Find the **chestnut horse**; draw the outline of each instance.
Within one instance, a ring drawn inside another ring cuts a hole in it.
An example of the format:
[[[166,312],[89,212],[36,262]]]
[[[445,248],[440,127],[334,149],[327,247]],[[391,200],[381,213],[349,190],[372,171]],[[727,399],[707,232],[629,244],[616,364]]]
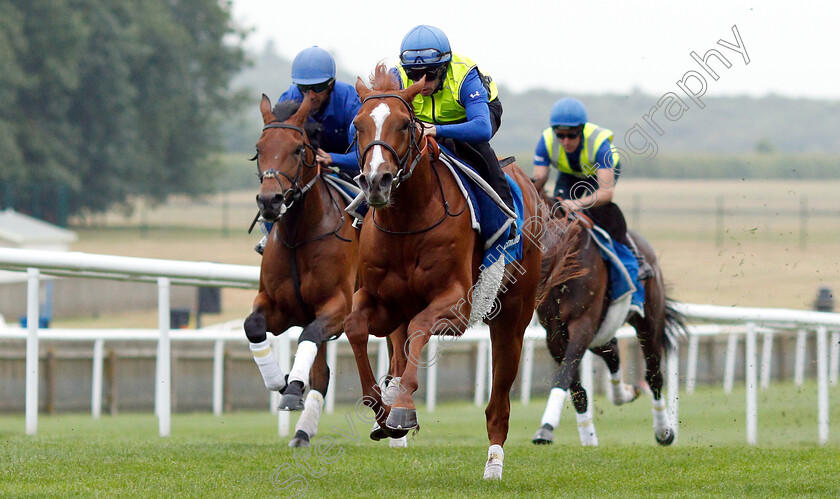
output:
[[[324,396],[329,386],[330,372],[326,362],[326,341],[341,334],[345,317],[350,311],[357,275],[358,230],[353,228],[344,210],[347,204],[335,188],[324,180],[315,160],[315,147],[310,141],[310,133],[319,134],[316,123],[306,120],[311,104],[307,95],[300,104],[293,101],[280,102],[273,110],[268,96],[263,95],[260,104],[264,125],[255,156],[261,185],[257,200],[261,216],[274,224],[263,253],[258,294],[244,326],[253,353],[268,389],[282,392],[279,410],[303,410],[290,446],[308,446],[316,431]],[[271,352],[266,333],[280,334],[293,326],[303,326],[290,375],[284,376]],[[304,403],[303,394],[305,383],[311,387]],[[398,362],[399,355],[391,357]]]
[[[532,439],[535,444],[548,444],[553,442],[553,429],[557,426],[565,397],[570,394],[577,414],[579,435],[582,445],[593,446],[598,444],[592,416],[588,408],[588,398],[580,379],[580,362],[587,348],[605,361],[611,376],[611,398],[614,404],[619,405],[635,400],[640,390],[623,382],[616,339],[593,341],[606,315],[609,304],[608,281],[608,270],[599,248],[588,231],[581,231],[575,246],[577,265],[588,272],[552,289],[548,297],[537,309],[538,316],[547,333],[548,348],[558,366],[541,426]],[[663,379],[661,364],[664,347],[687,332],[683,318],[675,311],[666,297],[662,274],[652,247],[642,236],[632,230],[628,232],[654,271],[654,275],[644,281],[645,293],[644,317],[632,312],[629,321],[636,331],[646,364],[645,377],[652,394],[654,437],[660,445],[670,445],[674,440],[675,432],[662,395]],[[566,214],[560,224],[583,224],[582,220]],[[559,203],[553,209],[563,212]]]
[[[354,296],[352,311],[345,321],[345,332],[352,346],[359,371],[364,403],[372,408],[382,431],[390,436],[404,435],[409,430],[419,428],[412,394],[418,389],[418,365],[424,345],[436,334],[462,335],[472,308],[472,289],[478,278],[484,249],[479,236],[472,228],[465,202],[452,174],[442,162],[429,153],[434,149],[431,139],[422,137],[417,130],[418,121],[410,103],[422,88],[423,80],[401,91],[381,63],[372,76],[373,90],[357,79],[356,87],[363,104],[355,120],[362,173],[357,180],[370,207],[361,232],[359,258],[361,286]],[[554,244],[544,269],[540,239],[524,238],[523,259],[506,267],[502,293],[498,295],[496,314],[488,320],[492,345],[493,387],[485,413],[490,446],[483,477],[501,479],[504,455],[502,447],[508,434],[510,403],[509,393],[518,371],[524,332],[533,315],[539,287],[540,295],[564,279],[564,244]],[[369,362],[367,348],[369,334],[381,337],[406,325],[409,337],[404,346],[408,361],[402,375],[400,390],[393,404],[384,402]],[[524,190],[525,232],[536,235],[548,217],[547,206],[541,203],[528,177],[515,164],[504,169]]]

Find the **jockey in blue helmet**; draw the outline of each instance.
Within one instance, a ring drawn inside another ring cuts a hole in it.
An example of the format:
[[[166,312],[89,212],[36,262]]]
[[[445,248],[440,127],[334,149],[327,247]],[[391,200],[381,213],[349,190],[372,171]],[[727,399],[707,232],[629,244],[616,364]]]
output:
[[[309,94],[311,105],[309,120],[315,121],[321,125],[320,146],[315,153],[317,162],[323,169],[331,169],[352,178],[360,173],[353,144],[352,122],[361,106],[358,94],[353,85],[336,80],[336,64],[331,54],[320,47],[314,46],[302,50],[293,60],[291,73],[292,83],[280,97],[277,102],[291,100],[302,101],[305,92]],[[254,249],[261,254],[267,240],[265,236]],[[264,225],[263,231],[266,235],[270,229]]]
[[[425,84],[412,103],[418,119],[426,124],[423,129],[424,135],[432,136],[456,155],[470,163],[497,193],[510,212],[514,211],[510,188],[502,172],[498,159],[489,142],[500,126],[502,113],[502,106],[498,98],[498,89],[492,79],[482,74],[472,60],[452,51],[447,36],[438,28],[426,25],[420,25],[413,28],[405,35],[400,48],[400,64],[393,70],[403,89],[425,77]]]
[[[550,113],[550,127],[544,130],[537,145],[534,158],[534,183],[539,191],[543,188],[548,178],[549,166],[553,166],[559,170],[554,195],[567,211],[583,211],[599,226],[608,232],[613,241],[628,246],[639,262],[639,280],[653,276],[652,269],[627,233],[626,221],[619,207],[612,201],[615,187],[620,171],[618,151],[612,147],[613,132],[589,122],[585,106],[576,98],[562,98],[554,104]]]

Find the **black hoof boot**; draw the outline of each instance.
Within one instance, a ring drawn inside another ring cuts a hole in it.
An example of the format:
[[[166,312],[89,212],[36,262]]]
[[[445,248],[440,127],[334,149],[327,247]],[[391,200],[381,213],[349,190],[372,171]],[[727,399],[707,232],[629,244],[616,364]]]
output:
[[[378,441],[389,437],[389,433],[387,429],[383,428],[376,422],[374,422],[374,425],[370,433],[370,438],[375,441]]]
[[[669,446],[674,442],[675,438],[675,434],[673,430],[669,428],[664,433],[664,434],[661,438],[659,434],[655,433],[655,437],[658,444],[662,446]]]
[[[405,430],[406,434],[410,430],[418,427],[416,409],[400,408],[392,408],[386,421],[386,425],[392,438],[398,438],[403,435],[394,435],[395,431],[400,431]]]
[[[533,438],[532,437],[532,442],[537,445],[544,445],[553,443],[553,427],[548,424],[544,424],[535,434]]]
[[[309,435],[305,432],[301,430],[297,430],[293,438],[289,443],[289,447],[310,447],[310,439]]]
[[[285,411],[300,411],[304,409],[303,393],[304,387],[304,383],[298,380],[295,380],[289,383],[284,391],[278,406],[278,410]]]

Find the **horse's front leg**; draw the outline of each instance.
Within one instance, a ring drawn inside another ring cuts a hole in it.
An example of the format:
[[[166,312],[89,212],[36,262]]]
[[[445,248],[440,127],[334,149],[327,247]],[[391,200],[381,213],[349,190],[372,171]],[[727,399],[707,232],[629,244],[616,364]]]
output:
[[[244,329],[249,342],[249,346],[255,361],[263,378],[266,388],[270,391],[282,391],[287,387],[286,377],[280,368],[277,359],[272,351],[271,344],[267,338],[268,326],[268,311],[272,309],[273,302],[266,293],[261,290],[255,299],[251,314],[244,320]]]
[[[463,287],[455,285],[437,298],[409,322],[404,348],[406,362],[400,383],[401,388],[386,422],[387,428],[405,430],[418,428],[416,409],[412,396],[419,386],[418,375],[418,367],[426,367],[426,363],[422,359],[422,351],[432,335],[445,333],[457,335],[462,334],[467,325],[462,320],[463,315],[459,315],[459,300],[465,296]]]
[[[362,402],[373,410],[375,419],[386,435],[395,438],[406,435],[408,431],[395,432],[387,429],[385,423],[388,413],[388,407],[383,404],[381,390],[371,367],[367,350],[369,338],[369,321],[376,309],[376,302],[366,290],[360,289],[354,294],[353,309],[345,320],[344,325],[345,334],[350,342],[356,362],[362,389]],[[377,440],[384,437],[373,431],[370,438]]]
[[[558,366],[543,416],[541,420],[541,427],[532,440],[536,444],[553,443],[553,429],[558,426],[564,402],[573,386],[579,386],[580,373],[579,369],[581,360],[594,334],[596,319],[584,316],[571,320],[568,325],[568,341],[560,336],[549,336],[548,341],[549,350]],[[588,399],[585,391],[577,390],[573,393],[578,422],[592,421],[592,416],[586,409],[588,405]]]
[[[310,390],[307,394],[304,403],[304,407],[297,422],[294,435],[289,444],[290,447],[309,447],[311,438],[315,436],[324,403],[324,397],[328,390],[330,378],[330,370],[326,360],[327,343],[323,341],[320,345],[310,372]]]
[[[346,310],[346,299],[340,295],[336,295],[315,310],[316,319],[305,327],[298,338],[298,345],[293,364],[289,374],[288,385],[278,406],[278,410],[297,411],[304,409],[303,393],[305,386],[310,379],[310,374],[316,358],[325,341],[331,337],[340,334]],[[328,383],[328,371],[325,380],[323,376],[318,380],[323,392],[319,391],[315,397],[320,397],[322,403]],[[322,371],[326,366],[325,361],[321,367]]]

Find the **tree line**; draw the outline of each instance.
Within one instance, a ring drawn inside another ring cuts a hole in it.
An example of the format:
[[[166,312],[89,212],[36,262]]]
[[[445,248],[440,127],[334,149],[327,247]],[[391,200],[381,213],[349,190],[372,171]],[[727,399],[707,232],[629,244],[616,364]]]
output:
[[[216,0],[52,0],[48,1],[6,0],[0,4],[0,183],[3,207],[38,207],[43,218],[54,219],[71,214],[100,212],[139,196],[159,201],[174,193],[198,194],[214,186],[213,153],[220,150],[220,122],[238,109],[242,99],[230,90],[229,79],[240,70],[245,59],[240,41],[244,33],[231,23],[229,8]]]

